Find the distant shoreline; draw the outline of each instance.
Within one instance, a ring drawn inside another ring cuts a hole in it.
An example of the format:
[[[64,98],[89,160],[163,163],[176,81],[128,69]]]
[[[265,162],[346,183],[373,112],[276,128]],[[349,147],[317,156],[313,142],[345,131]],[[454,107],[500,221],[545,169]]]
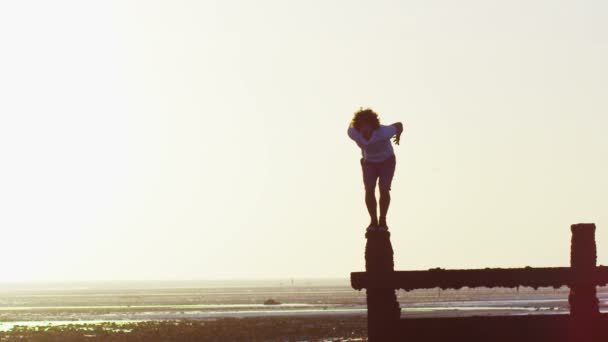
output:
[[[195,288],[237,288],[260,287],[319,286],[335,286],[339,287],[343,286],[350,287],[350,279],[346,277],[342,278],[263,278],[241,279],[206,279],[196,280],[102,280],[80,281],[32,281],[0,282],[0,293],[4,292],[23,291],[50,291],[73,290],[93,290],[100,289],[107,290],[114,289],[121,290],[144,289],[172,289]]]

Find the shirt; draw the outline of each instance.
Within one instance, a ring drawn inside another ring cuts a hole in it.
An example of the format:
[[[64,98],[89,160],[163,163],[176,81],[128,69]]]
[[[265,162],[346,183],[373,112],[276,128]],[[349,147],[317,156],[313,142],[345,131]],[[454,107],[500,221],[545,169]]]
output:
[[[361,149],[364,160],[370,162],[382,162],[395,155],[390,139],[397,133],[397,128],[393,126],[380,125],[376,130],[374,130],[369,140],[365,139],[359,131],[353,127],[348,127],[348,134],[351,139],[354,140]]]

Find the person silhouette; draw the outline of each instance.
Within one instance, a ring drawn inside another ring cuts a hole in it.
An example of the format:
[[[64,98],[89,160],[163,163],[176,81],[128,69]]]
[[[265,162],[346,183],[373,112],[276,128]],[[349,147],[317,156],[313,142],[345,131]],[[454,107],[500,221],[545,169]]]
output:
[[[395,144],[399,145],[404,128],[402,122],[397,122],[391,125],[382,125],[377,114],[370,108],[360,108],[354,115],[348,129],[348,135],[361,148],[362,156],[360,162],[362,169],[365,192],[365,203],[371,219],[366,231],[387,231],[388,227],[386,218],[390,204],[390,191],[396,165],[396,159],[391,142],[392,137]],[[380,213],[379,219],[377,215],[377,205],[375,192],[376,184],[378,184],[380,195],[379,201]]]

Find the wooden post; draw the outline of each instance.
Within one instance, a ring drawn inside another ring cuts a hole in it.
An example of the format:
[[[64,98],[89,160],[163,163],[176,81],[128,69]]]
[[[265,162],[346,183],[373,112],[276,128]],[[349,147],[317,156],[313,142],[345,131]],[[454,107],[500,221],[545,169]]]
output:
[[[573,277],[570,287],[569,301],[572,326],[572,336],[571,341],[593,341],[595,334],[594,328],[599,320],[599,311],[598,300],[596,294],[596,285],[594,281],[594,276],[596,269],[596,261],[595,224],[575,224],[571,226],[572,237],[571,242],[571,266]]]
[[[367,295],[368,327],[368,338],[370,342],[387,341],[393,340],[395,329],[400,318],[400,309],[396,297],[395,288],[367,288]],[[386,231],[382,232],[367,232],[365,236],[367,240],[365,251],[366,271],[370,277],[378,277],[382,279],[386,279],[394,272],[393,251],[390,239],[390,233]]]

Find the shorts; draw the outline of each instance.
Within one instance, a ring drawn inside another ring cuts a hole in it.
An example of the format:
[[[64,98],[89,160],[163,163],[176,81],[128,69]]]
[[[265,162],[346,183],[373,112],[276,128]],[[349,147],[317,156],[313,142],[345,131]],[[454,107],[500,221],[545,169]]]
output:
[[[361,162],[364,184],[366,191],[375,191],[376,183],[378,183],[380,191],[387,190],[391,190],[391,186],[396,166],[396,158],[394,155],[382,162],[369,162],[361,158]]]

